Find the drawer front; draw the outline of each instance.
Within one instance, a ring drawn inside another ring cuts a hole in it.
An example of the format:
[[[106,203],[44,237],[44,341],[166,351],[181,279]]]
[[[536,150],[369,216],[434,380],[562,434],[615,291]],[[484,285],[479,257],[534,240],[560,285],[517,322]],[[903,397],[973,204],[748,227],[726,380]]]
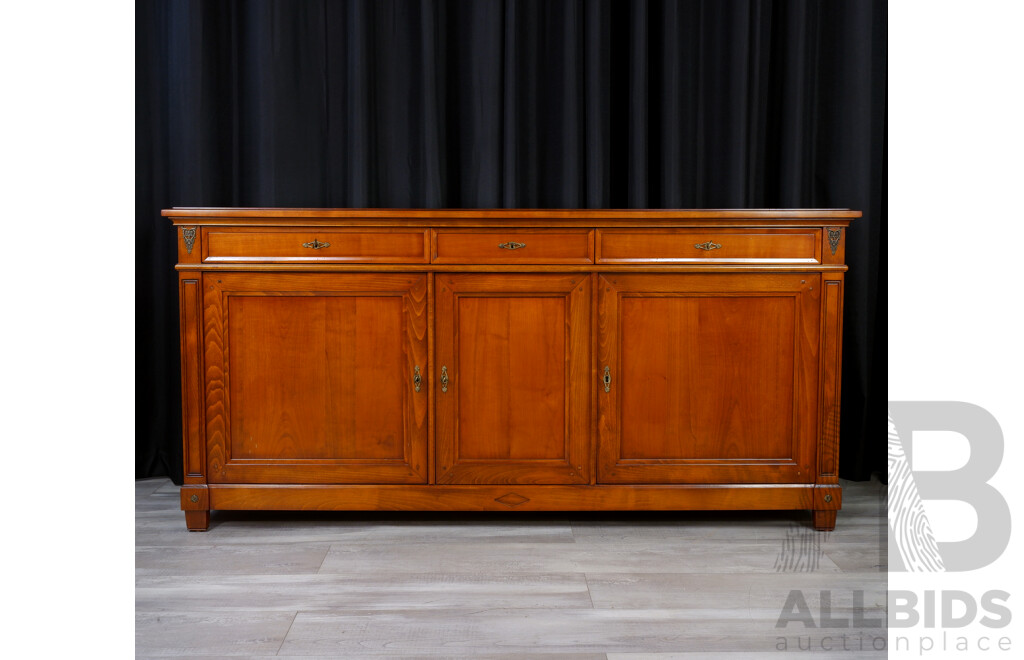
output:
[[[429,230],[421,229],[391,231],[371,230],[325,230],[312,227],[292,230],[267,230],[251,229],[241,230],[209,228],[204,231],[204,263],[234,262],[407,263],[428,263]]]
[[[586,229],[544,230],[513,230],[438,230],[434,236],[433,263],[446,264],[561,264],[593,263],[593,230]]]
[[[721,263],[820,263],[820,229],[744,229],[711,228],[707,229],[638,230],[599,230],[597,263],[691,263],[698,262]]]

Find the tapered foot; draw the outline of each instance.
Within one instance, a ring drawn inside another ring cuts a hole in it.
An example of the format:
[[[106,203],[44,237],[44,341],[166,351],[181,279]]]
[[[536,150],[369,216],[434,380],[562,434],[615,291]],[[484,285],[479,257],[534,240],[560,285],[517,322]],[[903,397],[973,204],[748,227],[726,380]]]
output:
[[[207,531],[209,526],[210,510],[190,510],[185,512],[186,524],[189,531]]]
[[[836,524],[837,514],[837,510],[813,510],[813,524],[815,529],[819,531],[834,531]]]

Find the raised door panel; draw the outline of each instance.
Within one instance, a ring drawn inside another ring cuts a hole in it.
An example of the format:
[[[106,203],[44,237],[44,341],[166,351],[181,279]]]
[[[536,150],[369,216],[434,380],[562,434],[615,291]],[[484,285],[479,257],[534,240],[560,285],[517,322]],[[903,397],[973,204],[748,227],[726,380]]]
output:
[[[599,393],[599,483],[812,483],[816,440],[820,277],[816,274],[703,274],[699,275],[604,275],[599,283],[599,370],[607,366],[610,382]]]
[[[451,484],[554,484],[588,482],[589,355],[590,337],[589,306],[589,275],[444,275],[436,276],[437,314],[435,399],[437,408],[437,482]]]
[[[212,483],[425,483],[427,472],[427,390],[422,386],[416,391],[417,366],[422,379],[427,374],[426,276],[421,274],[267,275],[225,273],[206,277],[207,456]]]

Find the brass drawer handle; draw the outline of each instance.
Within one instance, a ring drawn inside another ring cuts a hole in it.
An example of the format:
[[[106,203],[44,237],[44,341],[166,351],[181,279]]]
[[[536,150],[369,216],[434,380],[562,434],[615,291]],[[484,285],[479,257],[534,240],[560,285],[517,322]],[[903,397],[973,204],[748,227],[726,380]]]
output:
[[[417,393],[421,391],[421,384],[422,380],[420,368],[419,366],[415,366],[414,369],[413,384],[414,382],[414,389]]]
[[[330,243],[324,243],[314,240],[314,241],[301,244],[303,248],[321,249],[330,247]]]
[[[500,248],[505,249],[514,250],[526,247],[526,244],[512,241],[508,242],[497,245]]]
[[[442,366],[440,380],[442,393],[446,393],[448,389],[449,378],[446,366]]]
[[[710,240],[704,243],[695,244],[694,246],[695,248],[708,251],[722,248],[723,245],[712,242]]]
[[[606,393],[610,392],[611,379],[610,370],[610,366],[605,366],[603,378],[604,390]]]

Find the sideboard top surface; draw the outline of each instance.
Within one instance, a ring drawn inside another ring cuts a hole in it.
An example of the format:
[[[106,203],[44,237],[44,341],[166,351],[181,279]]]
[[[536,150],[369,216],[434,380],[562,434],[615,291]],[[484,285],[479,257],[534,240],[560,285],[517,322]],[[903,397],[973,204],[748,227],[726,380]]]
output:
[[[354,225],[359,224],[405,226],[547,226],[551,227],[580,226],[602,227],[639,226],[734,225],[751,224],[764,226],[779,225],[801,226],[829,224],[844,227],[852,219],[861,217],[861,212],[847,209],[680,209],[674,210],[642,209],[356,209],[207,207],[176,207],[162,211],[162,216],[170,218],[174,224],[249,225]]]

